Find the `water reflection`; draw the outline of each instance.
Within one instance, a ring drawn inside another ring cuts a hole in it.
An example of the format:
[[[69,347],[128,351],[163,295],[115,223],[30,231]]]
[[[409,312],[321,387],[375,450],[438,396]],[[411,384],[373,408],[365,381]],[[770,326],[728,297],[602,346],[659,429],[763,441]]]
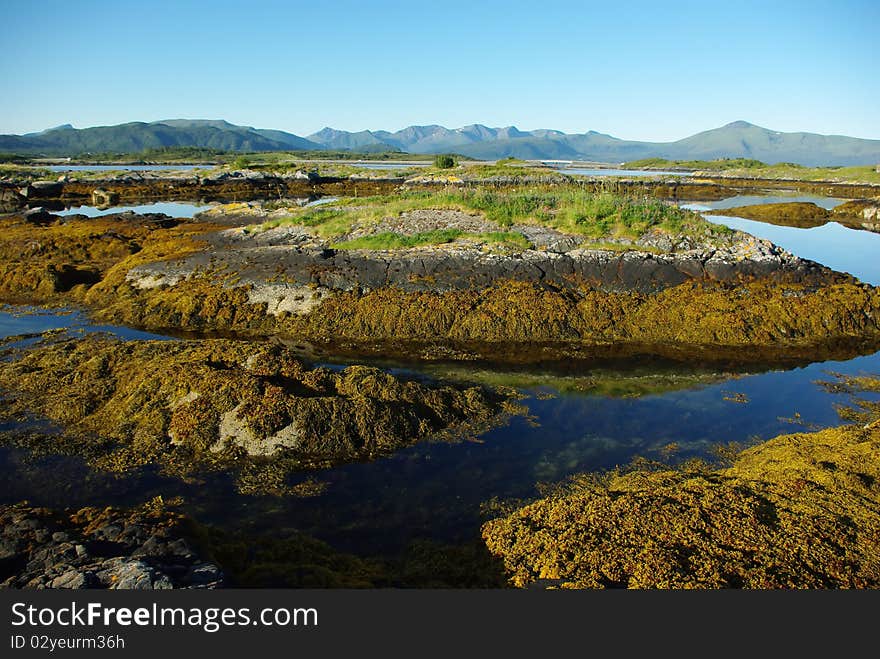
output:
[[[819,262],[835,270],[851,274],[868,284],[880,285],[880,234],[852,229],[835,222],[830,222],[819,227],[807,228],[786,227],[730,216],[715,216],[706,214],[706,219],[768,240],[801,257]]]
[[[102,172],[111,171],[186,171],[198,169],[211,169],[215,165],[205,164],[200,165],[54,165],[43,167],[43,168],[53,172],[88,171],[98,171]]]
[[[88,205],[72,207],[54,213],[61,216],[66,216],[78,214],[90,217],[96,217],[129,211],[142,214],[147,213],[162,213],[171,217],[184,218],[191,218],[198,213],[210,209],[210,205],[181,202],[173,202],[168,201],[128,206],[99,207]]]
[[[418,537],[450,543],[475,539],[481,522],[481,504],[493,498],[533,497],[537,481],[554,482],[574,473],[626,464],[636,455],[653,456],[670,443],[677,443],[682,457],[708,454],[717,442],[748,442],[802,429],[789,420],[798,417],[801,424],[824,426],[838,423],[835,406],[846,399],[814,385],[815,380],[828,378],[827,371],[849,373],[880,372],[880,353],[841,362],[829,362],[786,370],[752,374],[720,373],[684,367],[676,374],[674,365],[622,364],[618,367],[584,365],[561,376],[545,372],[492,373],[426,368],[420,371],[424,377],[454,377],[519,386],[529,414],[464,443],[425,443],[406,448],[386,458],[298,475],[294,482],[310,477],[327,484],[325,492],[309,499],[238,495],[228,474],[206,474],[186,482],[157,475],[154,469],[140,469],[122,478],[89,471],[77,457],[35,457],[17,448],[0,449],[0,497],[7,502],[27,498],[36,504],[59,506],[134,504],[158,494],[185,497],[187,510],[204,522],[271,533],[280,528],[297,528],[332,543],[338,549],[363,554],[394,554]],[[81,314],[13,313],[8,309],[0,315],[0,332],[10,334],[67,326],[84,331],[108,329],[124,336],[131,330],[91,327]],[[600,382],[599,388],[580,390],[577,381]],[[131,333],[127,338],[146,338],[140,333]]]

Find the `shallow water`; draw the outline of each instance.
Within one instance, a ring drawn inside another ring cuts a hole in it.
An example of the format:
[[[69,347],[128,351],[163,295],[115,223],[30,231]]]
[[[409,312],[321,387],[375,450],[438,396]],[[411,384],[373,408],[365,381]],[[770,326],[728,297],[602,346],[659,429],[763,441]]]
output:
[[[191,218],[197,213],[210,209],[211,205],[196,204],[184,202],[169,202],[165,201],[146,204],[126,206],[99,207],[87,205],[72,207],[54,213],[61,216],[65,216],[77,214],[85,215],[89,217],[97,217],[112,214],[131,211],[137,213],[163,213],[169,216],[179,218]]]
[[[846,202],[846,199],[808,195],[802,195],[793,193],[787,195],[783,194],[771,195],[738,195],[715,201],[702,201],[684,205],[684,207],[694,210],[705,210],[726,209],[750,205],[784,203],[801,202],[812,203],[822,208],[830,210]]]
[[[636,456],[659,458],[661,448],[673,442],[679,446],[678,457],[705,456],[719,443],[756,441],[808,428],[838,424],[836,405],[847,403],[846,395],[830,393],[815,383],[832,373],[880,373],[880,352],[842,362],[816,363],[799,368],[764,370],[756,366],[751,373],[716,372],[699,367],[637,359],[613,365],[582,363],[561,374],[534,370],[505,373],[461,363],[449,369],[432,365],[386,364],[396,372],[483,382],[510,382],[525,392],[529,418],[519,417],[472,440],[455,443],[422,443],[370,463],[357,463],[300,475],[296,481],[311,477],[328,485],[322,495],[306,498],[237,495],[229,474],[211,474],[189,483],[158,475],[151,467],[123,477],[92,471],[76,457],[35,457],[24,450],[0,447],[0,501],[28,499],[35,504],[69,507],[88,505],[135,505],[157,495],[185,497],[185,509],[202,522],[272,534],[293,527],[329,542],[337,549],[364,555],[396,555],[417,538],[443,542],[467,542],[478,538],[483,504],[490,500],[536,496],[539,482],[557,482],[572,474],[627,464]],[[815,229],[794,229],[727,217],[709,218],[775,241],[795,253],[857,275],[864,281],[880,285],[880,271],[869,256],[880,254],[880,236],[831,224]],[[125,339],[166,338],[126,328],[93,326],[83,314],[8,308],[0,309],[0,337],[67,327],[76,332],[109,331]]]
[[[394,555],[415,539],[462,543],[476,538],[481,522],[481,504],[493,498],[534,497],[537,482],[555,482],[575,473],[626,464],[636,456],[658,457],[660,448],[674,441],[680,446],[680,456],[707,455],[718,442],[746,442],[800,429],[787,420],[800,413],[802,423],[825,426],[837,423],[834,404],[846,401],[843,396],[828,393],[813,382],[828,377],[827,371],[849,373],[880,372],[880,353],[851,360],[749,375],[712,372],[679,365],[622,364],[614,369],[586,364],[560,378],[555,374],[524,371],[514,377],[529,379],[524,402],[532,419],[518,417],[470,442],[419,444],[372,463],[359,463],[305,474],[329,485],[322,495],[306,499],[238,495],[228,474],[208,475],[193,485],[157,475],[153,469],[144,469],[124,478],[92,472],[77,458],[55,456],[35,458],[18,449],[0,448],[0,498],[8,502],[26,498],[36,504],[63,506],[136,504],[156,495],[185,497],[185,508],[200,520],[231,528],[245,526],[270,533],[279,528],[296,527],[331,543],[336,548],[361,554]],[[6,308],[0,312],[0,335],[6,336],[67,326],[79,332],[110,331],[126,339],[161,338],[125,328],[92,326],[81,313],[56,314]],[[615,396],[571,390],[577,376],[599,378]],[[480,382],[486,374],[457,365],[457,377]],[[394,370],[434,378],[438,368],[398,367]],[[733,402],[740,393],[748,403]]]
[[[44,168],[54,172],[83,171],[186,171],[198,169],[210,169],[214,167],[213,165],[51,165]]]
[[[808,201],[829,209],[841,204],[846,200],[801,195],[789,197],[738,196],[717,202],[703,202],[683,204],[682,207],[701,212],[707,220],[733,228],[770,241],[801,257],[819,262],[835,270],[851,274],[866,283],[880,286],[880,234],[872,232],[853,229],[835,222],[830,222],[821,226],[809,228],[788,227],[732,216],[716,216],[711,214],[711,210],[763,203],[778,203],[782,201]]]

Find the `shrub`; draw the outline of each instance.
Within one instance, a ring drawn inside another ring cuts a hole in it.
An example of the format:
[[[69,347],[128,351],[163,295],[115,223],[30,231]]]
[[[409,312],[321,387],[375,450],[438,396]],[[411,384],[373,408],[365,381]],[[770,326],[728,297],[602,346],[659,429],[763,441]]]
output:
[[[449,155],[442,154],[436,156],[434,160],[434,165],[439,169],[447,169],[451,168],[455,166],[455,161],[453,157]]]

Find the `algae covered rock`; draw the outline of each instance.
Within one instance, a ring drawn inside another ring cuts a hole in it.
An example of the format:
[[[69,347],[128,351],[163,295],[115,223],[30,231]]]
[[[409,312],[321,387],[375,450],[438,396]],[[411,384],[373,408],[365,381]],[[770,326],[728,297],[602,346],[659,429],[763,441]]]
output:
[[[782,203],[759,204],[712,210],[710,214],[740,217],[767,223],[785,226],[804,228],[809,228],[825,225],[832,217],[832,212],[809,202],[786,202]]]
[[[293,471],[374,458],[422,440],[464,438],[502,420],[508,397],[485,388],[419,382],[360,365],[338,370],[306,366],[284,346],[229,340],[124,342],[97,335],[79,339],[48,340],[0,365],[0,387],[15,396],[5,414],[33,412],[60,424],[64,432],[53,441],[58,449],[85,456],[96,466],[117,471],[154,462],[171,472],[183,474],[202,468],[242,465],[253,458],[267,470]],[[261,476],[283,491],[284,478]],[[249,489],[260,478],[248,470]]]
[[[568,588],[877,588],[880,581],[880,427],[873,423],[781,436],[740,453],[728,468],[642,468],[603,476],[583,475],[546,497],[483,525],[483,537],[490,551],[503,558],[514,585],[545,584]]]

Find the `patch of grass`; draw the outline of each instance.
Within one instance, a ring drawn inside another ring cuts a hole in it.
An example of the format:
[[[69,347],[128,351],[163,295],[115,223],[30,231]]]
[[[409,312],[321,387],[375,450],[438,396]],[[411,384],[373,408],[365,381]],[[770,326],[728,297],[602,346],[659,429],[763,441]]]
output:
[[[701,160],[666,160],[659,157],[626,162],[624,167],[635,169],[683,169],[706,172],[717,172],[727,177],[779,179],[788,179],[810,181],[827,181],[860,184],[869,183],[880,183],[880,174],[873,165],[841,167],[809,167],[795,163],[786,162],[773,164],[768,164],[758,160],[741,158],[733,159]]]
[[[730,229],[706,222],[699,215],[652,198],[636,198],[606,193],[593,193],[577,186],[555,187],[530,186],[524,190],[477,188],[407,191],[399,194],[340,200],[333,209],[306,209],[261,225],[255,230],[262,230],[286,224],[300,224],[316,228],[319,236],[330,239],[341,237],[357,224],[361,226],[376,223],[386,217],[398,217],[405,212],[424,209],[455,210],[468,213],[478,213],[502,227],[510,227],[516,224],[545,225],[566,233],[586,236],[595,240],[606,238],[637,238],[654,229],[677,235],[719,236],[729,234]]]
[[[767,167],[767,164],[759,160],[742,158],[730,158],[710,160],[669,160],[661,158],[647,158],[624,163],[624,168],[631,169],[671,169],[710,170],[751,169]]]
[[[0,163],[0,178],[5,177],[14,177],[27,178],[31,180],[44,179],[53,177],[55,174],[47,169],[19,164],[13,163]]]
[[[531,244],[522,234],[515,232],[501,232],[469,233],[454,229],[443,229],[407,235],[391,232],[385,232],[333,244],[334,249],[360,249],[383,250],[403,249],[427,245],[447,244],[460,240],[470,240],[495,245],[502,245],[515,248],[524,249],[531,248]]]

